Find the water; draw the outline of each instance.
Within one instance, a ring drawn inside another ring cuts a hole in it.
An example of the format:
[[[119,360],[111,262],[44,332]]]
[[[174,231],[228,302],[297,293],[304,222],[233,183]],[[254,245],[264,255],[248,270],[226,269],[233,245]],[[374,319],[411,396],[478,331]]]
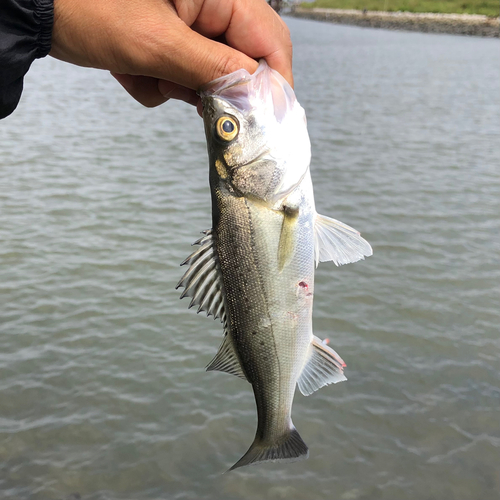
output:
[[[295,43],[296,92],[308,115],[313,151],[312,171],[319,211],[357,227],[375,248],[372,259],[339,269],[327,263],[318,267],[313,330],[321,338],[328,337],[347,363],[348,382],[324,388],[309,398],[296,394],[293,420],[310,448],[310,460],[292,464],[269,464],[220,475],[248,449],[256,427],[255,406],[249,384],[225,374],[203,372],[221,341],[221,325],[187,310],[174,288],[183,271],[177,266],[191,250],[190,245],[210,223],[207,161],[201,120],[189,106],[176,102],[151,111],[138,106],[105,73],[72,67],[47,58],[36,63],[27,78],[23,100],[14,115],[0,123],[0,497],[6,499],[60,500],[78,492],[84,500],[196,499],[385,499],[498,499],[500,488],[500,279],[499,83],[498,40],[370,30],[288,19]]]

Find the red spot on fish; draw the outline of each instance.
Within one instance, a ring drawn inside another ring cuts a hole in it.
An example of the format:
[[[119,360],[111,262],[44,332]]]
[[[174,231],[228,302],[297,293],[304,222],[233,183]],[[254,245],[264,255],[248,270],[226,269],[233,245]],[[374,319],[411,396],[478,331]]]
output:
[[[299,286],[303,288],[308,289],[308,286],[306,282],[302,281],[298,283],[298,287]]]

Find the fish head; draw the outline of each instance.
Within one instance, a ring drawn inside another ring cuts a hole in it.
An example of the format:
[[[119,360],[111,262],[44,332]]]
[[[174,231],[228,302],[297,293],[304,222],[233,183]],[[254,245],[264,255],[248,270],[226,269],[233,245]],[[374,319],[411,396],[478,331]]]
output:
[[[256,72],[251,75],[245,70],[240,70],[211,82],[201,90],[203,113],[211,170],[211,177],[235,195],[256,198],[273,206],[284,198],[299,185],[309,168],[311,152],[305,113],[297,101],[292,88],[280,74],[268,67],[265,61],[261,61]]]

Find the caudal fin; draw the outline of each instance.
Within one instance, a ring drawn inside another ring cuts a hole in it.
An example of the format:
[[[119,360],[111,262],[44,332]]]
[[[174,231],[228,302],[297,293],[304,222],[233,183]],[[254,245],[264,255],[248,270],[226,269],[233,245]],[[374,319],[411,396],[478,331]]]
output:
[[[232,466],[229,470],[233,470],[237,468],[269,461],[274,462],[291,462],[301,460],[308,458],[309,453],[308,448],[297,431],[292,425],[290,430],[279,441],[270,444],[262,441],[256,437],[250,448],[246,453],[237,463]]]

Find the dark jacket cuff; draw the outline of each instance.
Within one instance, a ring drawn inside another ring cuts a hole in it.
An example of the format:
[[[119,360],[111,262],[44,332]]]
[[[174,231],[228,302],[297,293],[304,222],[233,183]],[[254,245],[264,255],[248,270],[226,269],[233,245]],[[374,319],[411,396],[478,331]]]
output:
[[[35,14],[39,21],[40,27],[38,42],[38,49],[36,58],[42,58],[48,55],[51,48],[52,32],[53,28],[54,16],[53,0],[34,0],[35,8]]]
[[[35,59],[46,56],[50,52],[54,16],[53,11],[53,0],[0,0],[0,118],[7,116],[17,107],[23,88],[23,79]]]

